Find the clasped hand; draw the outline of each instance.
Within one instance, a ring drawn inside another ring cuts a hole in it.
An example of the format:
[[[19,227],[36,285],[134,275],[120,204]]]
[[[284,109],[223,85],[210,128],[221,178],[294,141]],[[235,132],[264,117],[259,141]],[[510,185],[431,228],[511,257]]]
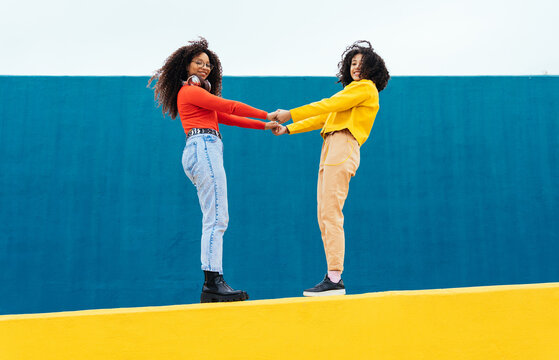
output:
[[[267,123],[265,129],[269,129],[272,130],[273,134],[277,136],[282,135],[287,133],[287,129],[285,126],[281,125],[291,119],[291,115],[290,111],[286,110],[279,109],[271,113],[268,113],[267,118],[270,122]]]

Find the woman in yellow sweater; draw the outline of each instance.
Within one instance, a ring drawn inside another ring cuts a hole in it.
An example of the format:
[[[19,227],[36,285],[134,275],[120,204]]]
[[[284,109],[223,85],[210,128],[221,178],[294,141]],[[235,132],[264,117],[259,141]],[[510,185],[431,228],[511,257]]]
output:
[[[384,61],[373,49],[369,41],[357,41],[346,49],[342,55],[342,61],[338,64],[339,72],[336,76],[345,88],[329,98],[289,110],[280,110],[277,119],[281,124],[293,118],[293,123],[287,126],[280,126],[273,132],[277,135],[293,134],[321,129],[321,134],[324,139],[319,166],[317,193],[317,215],[327,261],[328,271],[323,280],[315,286],[303,292],[303,296],[345,295],[345,288],[341,275],[343,271],[345,243],[342,209],[348,193],[350,180],[355,174],[360,162],[360,147],[368,138],[379,108],[379,92],[385,88],[390,77]]]

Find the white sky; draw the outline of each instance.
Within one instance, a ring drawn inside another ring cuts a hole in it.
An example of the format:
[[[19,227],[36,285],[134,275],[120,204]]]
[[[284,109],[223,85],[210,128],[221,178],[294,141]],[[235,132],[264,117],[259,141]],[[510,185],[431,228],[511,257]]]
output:
[[[149,75],[163,64],[164,59],[177,48],[201,35],[207,38],[211,47],[220,57],[225,75],[244,76],[256,75],[335,76],[340,56],[346,46],[359,39],[368,39],[384,59],[392,75],[559,75],[559,0],[477,0],[465,1],[421,0],[339,0],[285,1],[231,0],[196,1],[188,0],[3,0],[0,4],[0,75]]]

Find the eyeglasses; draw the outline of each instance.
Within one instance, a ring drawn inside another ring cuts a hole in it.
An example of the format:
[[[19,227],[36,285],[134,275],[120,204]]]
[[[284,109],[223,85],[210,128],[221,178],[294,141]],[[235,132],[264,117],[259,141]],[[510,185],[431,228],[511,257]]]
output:
[[[206,65],[203,61],[199,60],[195,60],[191,62],[193,62],[200,67],[205,67],[210,69],[211,71],[214,67],[214,65],[207,63]]]

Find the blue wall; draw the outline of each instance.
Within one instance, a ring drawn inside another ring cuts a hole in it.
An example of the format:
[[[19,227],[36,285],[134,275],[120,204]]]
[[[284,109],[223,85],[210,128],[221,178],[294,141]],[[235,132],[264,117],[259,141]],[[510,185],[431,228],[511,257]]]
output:
[[[0,314],[190,303],[198,302],[202,279],[199,261],[201,215],[195,191],[183,172],[180,161],[184,138],[180,123],[163,117],[155,105],[145,77],[0,77]],[[361,166],[351,185],[346,207],[346,270],[343,276],[349,293],[395,290],[559,281],[559,77],[395,77],[381,94],[381,108],[370,138],[362,148]],[[253,299],[300,296],[302,290],[320,281],[326,269],[315,213],[315,187],[321,142],[318,132],[279,137],[267,132],[223,126],[226,168],[229,186],[230,226],[225,238],[224,259],[226,278],[232,286],[246,289]],[[342,88],[333,78],[299,77],[225,77],[224,96],[267,110],[294,107],[329,96]]]

